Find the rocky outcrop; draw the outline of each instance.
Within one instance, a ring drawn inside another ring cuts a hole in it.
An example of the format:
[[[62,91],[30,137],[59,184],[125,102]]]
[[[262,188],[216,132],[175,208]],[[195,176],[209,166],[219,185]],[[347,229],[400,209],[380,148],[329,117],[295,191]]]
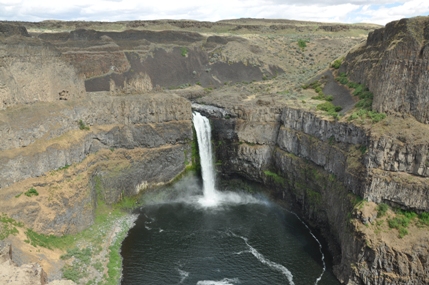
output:
[[[47,276],[43,269],[38,263],[34,263],[24,264],[19,266],[12,261],[12,244],[1,243],[0,246],[0,276],[1,284],[28,285],[76,285],[76,283],[70,280],[57,280],[47,283]]]
[[[2,284],[31,285],[43,285],[47,284],[47,278],[46,274],[43,270],[40,265],[36,263],[26,264],[22,265],[18,267],[12,260],[12,247],[9,243],[4,245],[0,245],[0,279]]]
[[[19,30],[18,35],[7,37],[0,37],[0,110],[12,106],[37,102],[52,102],[60,100],[71,100],[85,97],[83,81],[77,74],[74,68],[61,59],[61,55],[56,49],[49,45],[38,39],[28,37],[24,27],[13,27]],[[7,27],[3,23],[0,27]]]
[[[357,48],[348,54],[340,70],[347,73],[352,81],[365,84],[374,94],[373,109],[379,112],[394,113],[399,115],[410,114],[423,123],[429,123],[429,109],[428,84],[429,76],[427,71],[429,67],[429,42],[429,17],[417,17],[388,23],[386,27],[370,32],[366,43]]]

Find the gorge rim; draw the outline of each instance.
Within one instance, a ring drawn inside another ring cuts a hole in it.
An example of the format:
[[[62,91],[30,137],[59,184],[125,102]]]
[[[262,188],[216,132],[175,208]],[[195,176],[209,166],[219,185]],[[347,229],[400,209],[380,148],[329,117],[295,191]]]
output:
[[[234,284],[252,279],[273,284],[314,284],[322,276],[318,284],[376,285],[395,284],[400,285],[429,284],[429,101],[428,97],[429,17],[418,17],[390,22],[385,27],[372,24],[339,24],[302,21],[259,19],[240,19],[211,22],[164,20],[154,21],[88,22],[47,21],[41,22],[0,22],[0,279],[21,284],[119,284],[124,266],[123,279],[163,277],[166,283],[210,284],[217,282]],[[195,128],[212,136],[200,145],[212,146],[212,155],[198,150]],[[200,165],[198,155],[214,170],[198,174]],[[310,232],[316,233],[326,257],[326,272],[319,244]],[[145,276],[132,273],[133,268],[140,268]],[[141,208],[139,220],[134,211]]]

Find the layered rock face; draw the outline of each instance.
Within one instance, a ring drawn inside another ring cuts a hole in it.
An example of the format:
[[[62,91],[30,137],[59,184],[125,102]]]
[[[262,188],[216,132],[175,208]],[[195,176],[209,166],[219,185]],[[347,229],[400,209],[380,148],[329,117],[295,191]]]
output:
[[[97,191],[100,197],[110,204],[119,201],[122,197],[135,195],[141,190],[156,184],[170,181],[184,169],[188,147],[187,142],[192,139],[191,111],[190,103],[183,98],[162,94],[148,94],[125,96],[104,96],[100,95],[88,96],[86,101],[66,101],[53,105],[43,105],[7,110],[3,115],[3,138],[11,138],[3,146],[0,159],[2,171],[1,186],[3,190],[2,209],[14,218],[40,232],[53,234],[77,233],[93,222]],[[88,184],[78,182],[72,192],[57,193],[52,196],[56,184],[67,183],[68,178],[78,175]],[[36,199],[29,199],[24,196],[14,197],[32,187],[47,195]],[[77,166],[56,178],[46,177],[46,173],[70,166]],[[90,130],[79,129],[83,125]],[[15,141],[15,137],[20,137],[21,141]]]
[[[427,210],[427,185],[419,182],[406,184],[405,181],[418,180],[417,167],[412,167],[413,159],[406,159],[401,155],[388,155],[396,147],[382,142],[387,138],[374,137],[366,127],[332,120],[308,111],[287,107],[264,107],[246,106],[216,109],[194,106],[211,117],[212,121],[217,159],[221,162],[222,173],[228,176],[237,175],[272,186],[275,196],[291,203],[311,223],[320,229],[327,239],[334,258],[334,271],[339,280],[347,284],[419,284],[426,282],[425,273],[428,269],[426,240],[417,237],[407,246],[400,248],[393,243],[385,243],[374,240],[361,231],[359,225],[351,222],[355,219],[361,219],[360,214],[353,209],[361,197],[378,202],[386,202],[409,209]],[[417,146],[404,144],[400,149],[408,150],[408,154],[419,153]],[[401,168],[402,173],[392,172],[388,165],[402,164],[407,164]],[[402,177],[401,183],[392,179],[397,175]],[[403,256],[411,256],[408,260]]]
[[[425,124],[429,123],[429,104],[428,87],[429,75],[427,71],[429,67],[429,17],[417,17],[388,23],[385,28],[378,29],[369,33],[367,42],[348,54],[340,70],[347,73],[352,81],[366,84],[374,94],[373,109],[380,112],[412,115],[419,121]]]
[[[54,48],[41,40],[29,37],[25,28],[6,24],[0,24],[0,110],[16,105],[37,102],[51,102],[55,101],[82,98],[84,95],[84,85],[82,80],[78,75],[73,67],[60,59],[61,54]]]
[[[110,93],[86,94],[84,87],[84,79],[74,67],[65,61],[63,55],[53,46],[23,32],[25,28],[1,24],[0,37],[2,56],[0,60],[0,108],[4,109],[0,114],[0,135],[2,142],[0,149],[0,210],[38,233],[60,235],[77,233],[92,225],[98,200],[113,204],[128,196],[132,196],[147,188],[169,182],[184,170],[186,162],[190,160],[190,143],[192,139],[191,106],[189,101],[173,94],[151,93],[115,96]],[[72,36],[80,40],[87,34],[76,32]],[[29,194],[30,189],[35,196]]]

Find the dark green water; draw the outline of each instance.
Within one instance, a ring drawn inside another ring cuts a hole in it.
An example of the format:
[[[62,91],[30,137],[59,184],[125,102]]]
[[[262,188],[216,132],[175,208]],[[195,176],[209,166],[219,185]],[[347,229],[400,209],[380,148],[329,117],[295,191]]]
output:
[[[293,214],[264,198],[254,198],[247,195],[225,195],[221,204],[215,207],[205,208],[198,204],[199,191],[196,186],[188,181],[177,184],[174,191],[179,192],[181,197],[180,202],[170,198],[159,198],[141,209],[139,218],[122,245],[123,267],[123,277],[122,284],[196,284],[200,285],[223,284],[286,284],[307,285],[311,284],[330,285],[340,284],[329,270],[325,270],[319,243],[304,224]]]

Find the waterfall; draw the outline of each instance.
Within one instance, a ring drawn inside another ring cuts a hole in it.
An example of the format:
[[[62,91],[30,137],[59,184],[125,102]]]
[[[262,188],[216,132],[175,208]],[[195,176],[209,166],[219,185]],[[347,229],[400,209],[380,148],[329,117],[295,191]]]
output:
[[[219,194],[215,188],[215,174],[213,164],[213,157],[211,143],[211,129],[209,120],[197,112],[193,112],[193,122],[196,132],[198,144],[200,159],[203,183],[203,192],[204,196],[199,201],[201,205],[209,207],[218,205],[219,199]]]

